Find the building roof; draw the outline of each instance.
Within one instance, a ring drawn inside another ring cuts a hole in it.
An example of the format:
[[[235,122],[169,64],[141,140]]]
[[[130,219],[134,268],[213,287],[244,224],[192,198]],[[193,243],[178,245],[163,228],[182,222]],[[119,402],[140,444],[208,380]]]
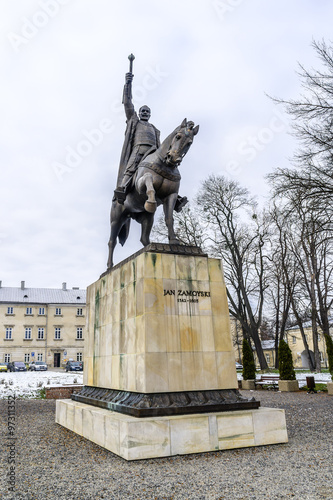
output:
[[[67,289],[66,286],[61,289],[37,288],[27,288],[23,287],[0,287],[0,303],[9,303],[13,304],[17,303],[48,304],[77,304],[86,305],[86,290],[74,288],[75,289]]]
[[[312,321],[310,320],[306,320],[308,321],[304,321],[303,326],[304,329],[311,327],[312,327]],[[290,331],[295,330],[299,330],[299,328],[298,324],[295,325],[287,329],[286,330],[287,334]],[[333,327],[333,316],[329,316],[328,319],[330,328],[332,325]],[[319,327],[318,323],[317,326]]]

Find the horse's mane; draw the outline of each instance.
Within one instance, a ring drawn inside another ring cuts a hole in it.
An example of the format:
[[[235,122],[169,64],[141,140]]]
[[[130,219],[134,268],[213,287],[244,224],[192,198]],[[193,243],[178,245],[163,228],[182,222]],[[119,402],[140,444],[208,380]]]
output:
[[[175,130],[164,139],[157,151],[159,156],[163,158],[165,157],[170,147],[172,141],[174,137],[182,127],[182,123],[181,125],[177,126]]]

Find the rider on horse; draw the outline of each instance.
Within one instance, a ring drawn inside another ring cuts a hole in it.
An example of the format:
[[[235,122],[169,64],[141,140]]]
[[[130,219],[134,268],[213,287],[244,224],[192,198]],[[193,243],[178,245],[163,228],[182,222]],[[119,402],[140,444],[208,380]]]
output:
[[[145,105],[139,109],[139,117],[136,113],[132,102],[132,81],[134,76],[132,72],[127,72],[125,79],[125,83],[123,95],[123,102],[127,120],[127,124],[124,143],[121,155],[117,183],[117,187],[114,193],[114,199],[123,204],[132,186],[132,180],[140,162],[146,157],[158,149],[160,145],[160,132],[155,126],[149,123],[151,113],[149,107]],[[187,197],[178,197],[175,210],[180,211],[187,202]]]

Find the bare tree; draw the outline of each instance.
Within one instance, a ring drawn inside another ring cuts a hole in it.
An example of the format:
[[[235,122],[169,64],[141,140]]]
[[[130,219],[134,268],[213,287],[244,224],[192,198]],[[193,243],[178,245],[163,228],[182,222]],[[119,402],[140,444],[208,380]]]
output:
[[[314,372],[315,366],[311,355],[304,328],[304,320],[305,312],[308,308],[308,304],[306,298],[306,290],[304,282],[304,275],[299,265],[299,246],[294,244],[294,237],[297,230],[297,223],[295,229],[295,218],[289,219],[294,213],[285,207],[279,209],[275,204],[270,213],[272,224],[276,229],[272,238],[273,241],[271,255],[271,268],[272,280],[270,280],[270,296],[274,297],[273,302],[275,313],[275,341],[276,361],[278,364],[278,345],[285,335],[288,319],[290,324],[291,311],[299,328],[306,353],[310,370]]]
[[[261,369],[267,369],[267,362],[263,352],[259,335],[259,331],[263,316],[264,294],[267,285],[265,279],[266,258],[265,253],[265,245],[267,241],[267,228],[264,218],[258,215],[256,206],[247,189],[242,187],[236,182],[228,180],[221,176],[210,176],[202,185],[197,198],[198,205],[201,209],[201,219],[209,224],[211,239],[210,249],[212,254],[219,257],[223,260],[230,314],[240,322],[243,331],[243,335],[254,343]]]
[[[206,251],[209,238],[209,231],[208,224],[203,222],[200,218],[197,210],[195,206],[191,208],[187,206],[178,213],[174,213],[174,227],[179,241],[183,244],[199,247]],[[166,227],[164,217],[160,216],[151,233],[153,238],[158,241],[168,241],[168,231]]]
[[[273,180],[276,193],[285,194],[288,190],[292,196],[302,194],[303,199],[309,199],[326,213],[325,222],[331,224],[333,193],[333,63],[333,47],[327,45],[324,41],[318,42],[313,41],[313,46],[321,63],[321,69],[308,71],[304,66],[299,65],[299,75],[303,90],[301,96],[294,100],[272,99],[277,103],[283,105],[291,118],[294,134],[299,142],[299,147],[294,156],[294,162],[295,168],[276,169],[269,177]]]

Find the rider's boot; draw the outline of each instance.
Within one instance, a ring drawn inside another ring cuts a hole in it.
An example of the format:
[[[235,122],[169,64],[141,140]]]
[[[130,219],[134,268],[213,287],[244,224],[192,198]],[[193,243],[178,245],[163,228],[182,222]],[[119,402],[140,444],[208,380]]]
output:
[[[124,203],[132,181],[132,176],[127,175],[125,174],[122,181],[121,185],[117,187],[114,191],[114,200],[117,200],[119,204],[124,204]]]

